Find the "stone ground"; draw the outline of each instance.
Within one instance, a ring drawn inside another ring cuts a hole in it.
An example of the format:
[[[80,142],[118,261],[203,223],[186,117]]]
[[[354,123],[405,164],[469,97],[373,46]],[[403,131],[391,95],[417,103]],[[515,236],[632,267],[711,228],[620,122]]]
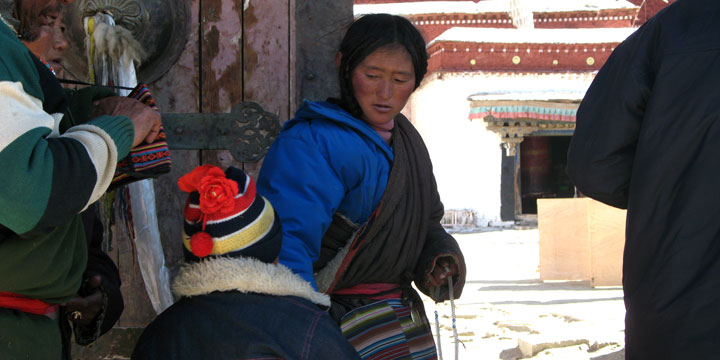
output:
[[[456,325],[460,341],[458,359],[560,359],[567,360],[582,359],[615,360],[624,359],[624,307],[621,287],[591,288],[588,282],[540,282],[539,277],[539,242],[537,229],[488,231],[470,234],[455,234],[466,258],[468,274],[462,297],[455,301]],[[452,334],[451,308],[448,302],[436,304],[428,298],[424,298],[428,317],[435,332],[435,310],[439,317],[442,355],[446,360],[455,358],[455,345]]]

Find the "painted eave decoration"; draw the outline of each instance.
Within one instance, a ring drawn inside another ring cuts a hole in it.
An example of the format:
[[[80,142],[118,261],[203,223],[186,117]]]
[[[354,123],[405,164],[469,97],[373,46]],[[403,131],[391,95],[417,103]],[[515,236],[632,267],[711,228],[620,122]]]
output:
[[[358,4],[353,6],[355,15],[374,13],[388,13],[400,15],[445,14],[453,14],[504,13],[508,12],[510,5],[509,0],[486,0],[478,2],[470,1],[424,1],[387,4]],[[593,11],[624,9],[636,9],[637,6],[627,1],[619,0],[534,0],[526,2],[534,13],[557,12]]]
[[[478,91],[468,96],[471,106],[469,120],[484,119],[489,115],[498,119],[519,118],[554,121],[574,122],[577,108],[595,76],[595,72],[575,73],[511,73],[485,73],[478,81]]]
[[[579,28],[539,29],[489,28],[454,27],[449,29],[428,43],[429,48],[437,43],[448,42],[483,43],[514,44],[588,44],[621,43],[638,28]]]
[[[482,120],[490,131],[497,133],[510,154],[514,154],[516,145],[527,135],[570,135],[574,131],[577,109],[595,75],[595,71],[584,73],[488,73],[478,80],[478,91],[468,96],[470,103],[469,121]]]

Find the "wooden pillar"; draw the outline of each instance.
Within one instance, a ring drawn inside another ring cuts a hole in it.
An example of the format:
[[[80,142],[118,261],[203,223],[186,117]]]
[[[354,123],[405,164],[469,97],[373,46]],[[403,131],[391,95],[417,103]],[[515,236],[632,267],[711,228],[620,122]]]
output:
[[[515,209],[516,207],[515,202],[516,196],[515,192],[516,163],[516,157],[513,155],[507,156],[502,148],[501,150],[501,207],[500,212],[502,221],[515,221]],[[500,145],[501,149],[504,145]]]

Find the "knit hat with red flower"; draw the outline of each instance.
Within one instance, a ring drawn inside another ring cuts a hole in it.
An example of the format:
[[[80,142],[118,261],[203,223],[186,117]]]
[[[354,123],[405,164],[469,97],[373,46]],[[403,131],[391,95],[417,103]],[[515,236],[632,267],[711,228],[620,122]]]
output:
[[[187,260],[197,260],[210,256],[252,257],[264,262],[273,262],[279,254],[282,238],[280,222],[270,202],[257,193],[254,181],[240,169],[231,166],[224,172],[218,166],[202,165],[180,178],[178,182],[180,190],[189,193],[184,210],[183,240]]]

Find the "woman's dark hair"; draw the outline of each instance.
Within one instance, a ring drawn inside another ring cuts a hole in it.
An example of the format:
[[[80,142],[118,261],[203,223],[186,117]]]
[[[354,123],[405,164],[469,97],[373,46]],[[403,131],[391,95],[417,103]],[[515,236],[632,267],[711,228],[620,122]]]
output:
[[[381,47],[394,44],[401,46],[407,50],[411,58],[415,74],[415,89],[419,86],[427,70],[428,57],[425,42],[419,31],[406,19],[400,16],[385,14],[369,14],[356,19],[347,31],[341,43],[339,51],[342,55],[339,68],[339,79],[341,94],[339,105],[355,117],[360,117],[362,111],[354,95],[352,84],[352,72],[366,57]]]
[[[19,21],[19,25],[17,29],[18,37],[25,41],[35,41],[40,33],[39,31],[44,21],[41,17],[46,17],[50,15],[57,16],[61,10],[61,3],[57,1],[48,2],[47,0],[16,0],[14,12],[15,18]]]

